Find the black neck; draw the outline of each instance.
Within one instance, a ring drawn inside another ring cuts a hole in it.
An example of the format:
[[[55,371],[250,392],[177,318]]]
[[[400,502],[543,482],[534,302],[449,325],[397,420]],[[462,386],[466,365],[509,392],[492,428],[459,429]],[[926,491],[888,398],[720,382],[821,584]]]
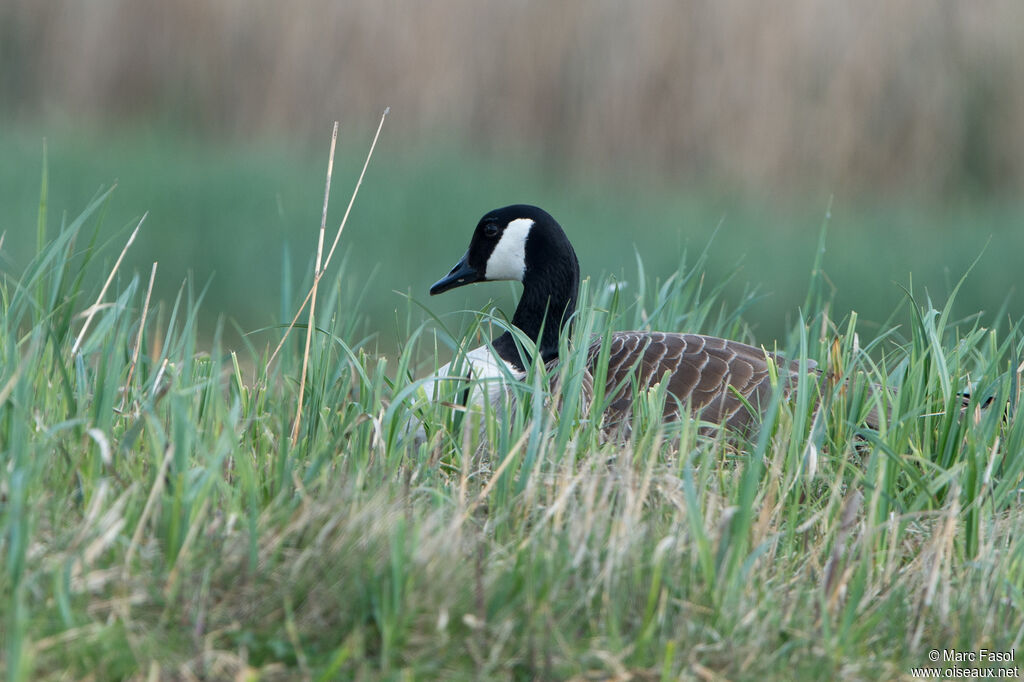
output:
[[[579,272],[577,260],[570,247],[567,257],[563,257],[560,267],[548,268],[527,275],[524,279],[524,290],[511,322],[537,344],[542,360],[546,363],[558,357],[560,336],[563,330],[570,331],[578,295],[579,281]],[[505,332],[493,341],[493,345],[501,357],[522,371],[533,359],[521,356],[511,333]]]

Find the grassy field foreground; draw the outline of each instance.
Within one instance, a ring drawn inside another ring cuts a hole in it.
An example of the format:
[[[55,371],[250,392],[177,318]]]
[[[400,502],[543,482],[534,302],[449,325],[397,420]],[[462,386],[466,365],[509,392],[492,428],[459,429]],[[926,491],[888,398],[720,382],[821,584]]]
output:
[[[514,392],[519,406],[511,416],[465,414],[422,398],[423,356],[446,362],[458,337],[442,324],[406,329],[408,345],[388,359],[361,350],[357,316],[336,285],[323,287],[298,439],[292,440],[304,335],[298,332],[269,366],[269,347],[230,349],[198,332],[201,292],[186,282],[175,301],[147,304],[148,277],[118,277],[106,295],[82,283],[105,280],[117,253],[97,253],[94,236],[109,197],[104,194],[49,239],[40,227],[37,254],[23,273],[4,272],[0,285],[0,529],[3,665],[7,679],[419,679],[545,679],[577,677],[744,679],[895,678],[929,663],[929,650],[1019,650],[1024,632],[1024,513],[1021,509],[1024,432],[1017,413],[1023,343],[1019,329],[952,320],[947,304],[907,298],[904,327],[859,335],[856,317],[832,322],[822,272],[812,271],[802,319],[790,332],[788,355],[818,359],[825,375],[802,377],[797,400],[773,403],[753,441],[699,437],[693,424],[665,424],[656,419],[664,394],[637,395],[638,422],[629,443],[604,443],[598,421],[600,398],[590,412],[577,403],[581,350],[566,341],[559,400],[551,400],[539,368]],[[703,284],[703,256],[685,261],[668,281],[638,281],[623,295],[605,282],[586,281],[577,329],[579,339],[625,326],[692,330],[753,340],[741,314]],[[878,433],[856,427],[872,406],[889,415]],[[481,317],[469,336],[488,335],[502,321]],[[426,444],[412,439],[410,425],[423,424]],[[959,390],[973,389],[963,414]],[[960,664],[1007,669],[1015,663]]]

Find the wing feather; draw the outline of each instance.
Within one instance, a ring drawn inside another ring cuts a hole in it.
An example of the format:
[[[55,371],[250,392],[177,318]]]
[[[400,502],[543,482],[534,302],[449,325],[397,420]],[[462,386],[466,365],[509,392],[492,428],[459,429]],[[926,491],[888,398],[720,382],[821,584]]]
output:
[[[796,363],[788,363],[777,355],[743,343],[704,335],[633,331],[616,333],[611,337],[606,393],[610,398],[607,424],[627,424],[631,413],[633,392],[646,390],[665,379],[670,397],[666,402],[664,415],[666,419],[679,419],[682,407],[688,406],[689,414],[712,424],[725,424],[732,428],[744,429],[757,422],[771,395],[769,363],[776,364],[785,395],[793,389],[799,368]],[[590,347],[591,372],[599,356],[600,343],[599,339]],[[810,360],[809,370],[816,366]]]

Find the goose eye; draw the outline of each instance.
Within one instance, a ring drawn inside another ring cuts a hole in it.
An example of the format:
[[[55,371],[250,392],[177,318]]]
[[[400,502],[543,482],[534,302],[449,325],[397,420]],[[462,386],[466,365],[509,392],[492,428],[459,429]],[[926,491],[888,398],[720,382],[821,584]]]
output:
[[[500,231],[499,227],[494,224],[487,224],[484,228],[483,232],[485,237],[492,238],[497,237]]]

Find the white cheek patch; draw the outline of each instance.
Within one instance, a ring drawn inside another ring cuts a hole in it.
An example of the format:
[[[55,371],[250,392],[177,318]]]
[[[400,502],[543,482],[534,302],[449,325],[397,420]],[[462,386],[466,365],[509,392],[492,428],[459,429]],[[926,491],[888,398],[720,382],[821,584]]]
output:
[[[522,218],[511,221],[507,226],[489,258],[486,265],[485,277],[489,280],[511,280],[522,281],[525,271],[525,245],[529,232],[535,222],[530,219]]]

